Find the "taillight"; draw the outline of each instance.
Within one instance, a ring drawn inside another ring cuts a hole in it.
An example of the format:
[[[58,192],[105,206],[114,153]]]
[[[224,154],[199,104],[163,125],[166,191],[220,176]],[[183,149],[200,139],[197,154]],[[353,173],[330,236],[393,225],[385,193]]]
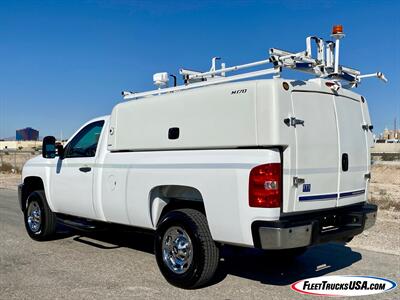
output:
[[[249,203],[250,207],[256,207],[273,208],[281,206],[281,163],[272,163],[270,164],[266,164],[255,167],[251,170],[249,178]]]

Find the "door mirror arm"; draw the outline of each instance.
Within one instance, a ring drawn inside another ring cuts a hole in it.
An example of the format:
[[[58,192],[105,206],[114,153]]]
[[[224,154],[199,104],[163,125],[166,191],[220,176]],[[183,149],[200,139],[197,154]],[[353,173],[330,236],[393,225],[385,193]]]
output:
[[[65,149],[61,143],[57,143],[59,144],[56,144],[57,156],[58,154],[59,159],[61,159],[61,160],[65,158]]]

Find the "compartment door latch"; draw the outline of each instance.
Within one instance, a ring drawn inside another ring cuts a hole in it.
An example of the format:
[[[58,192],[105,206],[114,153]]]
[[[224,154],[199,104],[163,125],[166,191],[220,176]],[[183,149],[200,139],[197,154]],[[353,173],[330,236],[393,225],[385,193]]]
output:
[[[298,125],[304,126],[304,120],[301,120],[294,117],[289,117],[291,118],[286,118],[284,119],[284,123],[289,127],[291,126],[296,127]]]
[[[293,184],[296,188],[297,187],[301,184],[304,184],[305,183],[305,179],[304,178],[300,178],[295,176],[294,178],[293,176]]]

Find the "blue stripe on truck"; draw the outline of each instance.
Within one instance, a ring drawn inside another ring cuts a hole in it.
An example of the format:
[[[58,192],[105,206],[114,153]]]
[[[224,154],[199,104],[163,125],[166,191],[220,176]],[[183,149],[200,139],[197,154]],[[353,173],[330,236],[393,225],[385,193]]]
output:
[[[311,196],[301,196],[299,197],[299,201],[303,201],[322,200],[330,200],[338,197],[338,193],[334,193],[332,194],[313,195]],[[356,196],[361,195],[365,193],[365,189],[361,189],[363,190],[359,190],[348,192],[344,192],[339,194],[339,198],[343,198]]]
[[[301,196],[299,197],[299,201],[319,200],[324,200],[337,198],[338,194],[336,193],[334,194],[327,194],[321,195],[305,196]]]
[[[350,197],[355,196],[361,195],[365,193],[365,189],[361,190],[359,190],[348,192],[346,192],[340,193],[340,198]]]

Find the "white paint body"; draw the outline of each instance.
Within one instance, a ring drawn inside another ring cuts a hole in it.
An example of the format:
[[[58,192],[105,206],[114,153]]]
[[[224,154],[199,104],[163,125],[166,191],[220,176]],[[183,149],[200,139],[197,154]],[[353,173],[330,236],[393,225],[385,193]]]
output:
[[[213,239],[220,242],[254,247],[251,226],[254,221],[274,221],[286,214],[298,214],[314,210],[342,206],[366,201],[368,179],[364,177],[369,171],[369,148],[372,143],[372,133],[361,126],[370,124],[367,105],[360,96],[350,91],[341,89],[335,94],[325,84],[326,80],[295,81],[279,79],[272,79],[228,83],[145,98],[116,105],[110,117],[95,119],[105,121],[99,141],[96,156],[91,158],[44,159],[40,157],[29,160],[23,170],[23,179],[33,176],[42,178],[50,208],[56,212],[97,220],[146,228],[155,229],[162,210],[172,196],[193,201],[203,201],[208,222]],[[254,166],[269,163],[281,163],[283,170],[282,208],[249,208],[248,199],[249,173]],[[312,186],[310,191],[303,191],[303,185],[295,186],[292,181],[296,175]],[[168,130],[172,127],[180,127],[180,137],[174,140],[168,139]],[[303,125],[289,126],[283,120],[292,117],[305,121]],[[343,153],[348,153],[349,171],[342,171],[341,158]],[[84,166],[92,167],[92,172],[82,173],[77,170]],[[283,82],[289,83],[289,90],[283,89]]]

